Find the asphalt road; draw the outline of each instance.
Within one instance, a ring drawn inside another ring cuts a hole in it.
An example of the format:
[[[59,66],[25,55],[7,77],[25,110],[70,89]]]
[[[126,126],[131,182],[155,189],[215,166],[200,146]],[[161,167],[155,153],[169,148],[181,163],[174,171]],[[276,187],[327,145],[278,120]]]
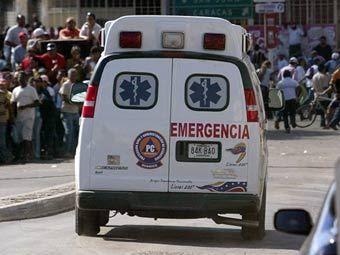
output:
[[[55,160],[51,161],[40,161],[40,163],[28,164],[6,165],[0,166],[0,197],[25,193],[51,187],[57,185],[66,183],[74,181],[74,167],[73,160]]]
[[[74,211],[50,217],[30,220],[0,223],[0,248],[1,254],[21,255],[26,254],[44,255],[49,254],[86,254],[151,255],[205,255],[238,254],[243,255],[254,254],[296,254],[305,237],[285,234],[273,230],[273,214],[280,208],[305,208],[310,212],[315,221],[325,194],[334,175],[334,164],[339,156],[339,131],[321,130],[315,126],[307,129],[295,129],[291,134],[287,134],[282,131],[268,130],[269,160],[269,168],[267,212],[266,223],[267,230],[265,239],[261,241],[246,242],[241,239],[240,232],[237,227],[218,225],[208,219],[186,220],[175,220],[163,219],[157,220],[119,215],[111,219],[108,226],[102,228],[98,237],[78,237],[74,232]]]

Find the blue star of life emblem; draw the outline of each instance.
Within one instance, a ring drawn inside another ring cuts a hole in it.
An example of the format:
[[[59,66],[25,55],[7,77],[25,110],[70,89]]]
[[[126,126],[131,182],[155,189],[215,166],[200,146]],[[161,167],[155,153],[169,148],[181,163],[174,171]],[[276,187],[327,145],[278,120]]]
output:
[[[220,85],[216,82],[211,84],[211,79],[209,78],[201,78],[199,83],[195,82],[191,85],[189,89],[194,92],[190,95],[191,100],[195,103],[199,102],[200,106],[200,107],[204,107],[208,108],[211,107],[211,103],[217,104],[220,100],[221,96],[216,93],[222,90],[221,89]]]
[[[126,80],[124,80],[120,86],[123,90],[120,94],[120,95],[123,100],[124,101],[129,100],[130,105],[134,105],[137,106],[141,105],[141,100],[147,102],[151,95],[152,94],[148,91],[151,87],[150,83],[146,80],[142,81],[140,76],[130,76],[130,81]]]

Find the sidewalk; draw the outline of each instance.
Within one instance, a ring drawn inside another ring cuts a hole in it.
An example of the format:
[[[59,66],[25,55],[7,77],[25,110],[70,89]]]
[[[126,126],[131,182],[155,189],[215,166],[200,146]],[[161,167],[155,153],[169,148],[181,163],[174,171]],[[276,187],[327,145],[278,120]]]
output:
[[[63,184],[65,185],[55,186],[50,188],[29,193],[5,197],[0,197],[0,222],[7,221],[27,219],[48,216],[68,211],[74,209],[75,201],[75,192],[74,183]]]
[[[74,165],[73,160],[55,160],[53,161],[44,161],[37,163],[17,165],[4,165],[0,166],[0,221],[7,221],[41,217],[55,214],[74,209],[75,192],[74,181]]]

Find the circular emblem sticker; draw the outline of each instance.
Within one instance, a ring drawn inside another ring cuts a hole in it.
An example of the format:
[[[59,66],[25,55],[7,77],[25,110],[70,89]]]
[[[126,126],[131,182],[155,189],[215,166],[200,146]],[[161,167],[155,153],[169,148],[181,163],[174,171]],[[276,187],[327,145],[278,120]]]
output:
[[[167,148],[165,139],[162,135],[154,131],[145,131],[136,138],[134,142],[134,152],[138,160],[137,165],[143,168],[150,169],[154,169],[162,166],[161,160],[162,160],[166,153]]]

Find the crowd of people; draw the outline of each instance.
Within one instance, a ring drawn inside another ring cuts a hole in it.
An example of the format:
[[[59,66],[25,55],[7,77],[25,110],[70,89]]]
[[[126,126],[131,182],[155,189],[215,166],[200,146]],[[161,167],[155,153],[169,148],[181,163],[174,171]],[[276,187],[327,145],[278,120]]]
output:
[[[266,110],[267,118],[275,118],[275,128],[280,130],[280,121],[284,122],[285,132],[290,133],[292,128],[296,128],[296,113],[297,107],[305,103],[309,103],[317,99],[326,111],[317,112],[320,116],[320,126],[324,129],[330,129],[337,130],[340,119],[340,62],[339,53],[328,44],[325,36],[321,36],[319,43],[313,49],[309,55],[303,55],[301,44],[302,38],[305,34],[303,30],[297,27],[295,23],[288,27],[289,37],[289,51],[287,55],[283,52],[279,52],[272,64],[268,59],[266,55],[266,51],[255,45],[253,50],[249,53],[252,62],[256,68],[256,72],[261,83],[261,88]],[[268,110],[268,97],[269,89],[275,87],[282,89],[285,99],[285,108],[281,111],[274,114]]]
[[[52,29],[47,31],[41,22],[34,16],[32,25],[27,25],[25,16],[19,14],[16,19],[17,24],[9,28],[6,32],[3,49],[0,55],[0,163],[21,162],[29,162],[42,159],[52,159],[56,157],[62,157],[69,158],[74,156],[77,142],[79,123],[80,107],[70,101],[71,88],[74,83],[90,79],[92,73],[101,55],[101,47],[99,47],[100,25],[96,23],[96,16],[92,13],[87,13],[87,20],[79,30],[76,25],[75,19],[71,17],[67,18],[64,28],[59,29],[57,36]],[[75,40],[70,52],[63,54],[57,50],[56,40]],[[89,52],[82,52],[75,39],[85,40],[92,46]],[[39,49],[39,42],[49,40],[44,49]],[[88,55],[83,60],[82,55]]]
[[[99,44],[101,26],[97,24],[95,14],[87,13],[87,21],[78,29],[74,17],[68,17],[64,26],[56,31],[51,28],[48,32],[35,15],[32,24],[27,26],[25,16],[19,14],[16,19],[17,24],[9,28],[6,32],[3,49],[0,53],[0,163],[21,162],[58,157],[73,157],[77,143],[80,107],[71,103],[70,98],[72,84],[90,79],[92,73],[101,55]],[[288,54],[280,52],[273,63],[268,58],[265,51],[257,44],[249,54],[259,79],[266,110],[267,118],[275,118],[275,128],[280,129],[280,121],[284,121],[284,127],[287,133],[296,127],[295,118],[297,106],[303,102],[321,96],[328,96],[330,100],[320,101],[327,111],[320,113],[321,119],[320,126],[326,129],[330,128],[336,130],[340,117],[340,62],[339,53],[335,51],[328,44],[325,36],[320,36],[320,42],[308,56],[302,54],[301,40],[305,32],[294,24],[288,27],[289,37]],[[55,40],[74,40],[83,39],[90,43],[92,47],[86,58],[82,58],[82,49],[78,46],[76,40],[69,53],[70,58],[57,51]],[[282,111],[272,114],[268,109],[268,95],[270,87],[276,87],[282,89],[285,97],[285,107]],[[39,48],[39,42],[50,40],[43,52]]]

